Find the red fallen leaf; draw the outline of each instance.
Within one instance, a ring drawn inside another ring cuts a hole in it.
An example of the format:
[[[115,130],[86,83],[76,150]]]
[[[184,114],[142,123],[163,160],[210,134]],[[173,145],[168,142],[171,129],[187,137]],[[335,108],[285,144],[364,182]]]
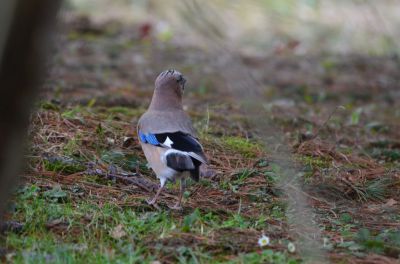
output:
[[[297,49],[300,44],[300,41],[296,40],[291,40],[286,43],[282,43],[277,46],[274,51],[274,53],[279,55],[283,54],[287,54],[292,53]]]
[[[151,23],[149,22],[144,22],[146,23],[142,23],[139,27],[139,38],[142,39],[146,39],[150,37],[150,33],[151,33],[153,27]]]

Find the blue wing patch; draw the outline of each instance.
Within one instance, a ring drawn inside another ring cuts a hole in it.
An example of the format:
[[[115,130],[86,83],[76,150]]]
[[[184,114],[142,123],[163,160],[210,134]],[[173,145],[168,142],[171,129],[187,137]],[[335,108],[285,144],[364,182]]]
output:
[[[150,133],[146,135],[147,134],[145,134],[140,131],[139,132],[139,136],[140,140],[144,143],[148,143],[152,145],[156,145],[154,146],[160,145],[160,144],[155,135]]]
[[[160,144],[154,134],[150,134],[150,132],[147,136],[146,134],[146,139],[149,144],[154,145],[158,145]]]
[[[140,131],[139,130],[139,135],[140,141],[144,142],[142,143],[147,143],[146,137],[145,134],[144,134]]]

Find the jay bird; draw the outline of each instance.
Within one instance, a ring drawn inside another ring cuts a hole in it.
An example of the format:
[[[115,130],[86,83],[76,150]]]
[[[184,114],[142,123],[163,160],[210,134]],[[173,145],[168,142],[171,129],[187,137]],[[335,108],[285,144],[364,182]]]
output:
[[[141,146],[149,165],[155,173],[160,182],[160,186],[153,199],[147,201],[154,206],[168,179],[173,182],[176,179],[180,180],[180,190],[177,203],[171,209],[181,209],[181,203],[187,177],[189,177],[198,182],[200,175],[200,164],[207,164],[207,159],[204,153],[203,148],[196,137],[196,133],[193,127],[190,119],[183,109],[182,100],[186,80],[180,72],[173,70],[168,70],[161,73],[157,78],[155,82],[155,88],[149,108],[139,119],[137,130],[139,139]]]

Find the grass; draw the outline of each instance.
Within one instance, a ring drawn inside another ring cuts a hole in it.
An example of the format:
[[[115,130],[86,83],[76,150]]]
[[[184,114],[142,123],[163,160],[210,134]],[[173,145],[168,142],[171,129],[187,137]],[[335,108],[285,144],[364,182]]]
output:
[[[131,125],[129,120],[140,116],[140,111],[132,111],[126,107],[111,109],[105,116],[103,108],[82,106],[56,110],[49,108],[40,110],[41,120],[47,118],[49,134],[59,134],[68,128],[68,121],[64,128],[51,121],[58,116],[73,123],[75,129],[65,134],[57,153],[46,153],[44,159],[33,159],[31,166],[38,168],[43,164],[44,174],[36,174],[25,179],[26,183],[18,189],[10,219],[25,224],[21,232],[9,232],[5,238],[6,258],[17,263],[33,263],[50,261],[56,263],[104,263],[115,262],[150,263],[156,260],[166,259],[173,262],[188,263],[258,263],[262,262],[285,263],[300,263],[301,259],[286,252],[287,234],[281,230],[276,235],[272,223],[286,224],[286,214],[287,206],[282,193],[274,187],[281,176],[282,168],[273,162],[258,157],[264,156],[257,144],[248,139],[236,136],[220,137],[206,133],[201,135],[207,149],[212,149],[214,142],[221,142],[214,149],[220,159],[230,153],[248,163],[240,166],[232,164],[225,176],[216,181],[203,178],[201,184],[189,183],[185,197],[186,209],[180,213],[169,211],[165,205],[170,203],[168,196],[161,199],[162,211],[153,210],[144,201],[152,194],[140,191],[131,186],[97,175],[79,174],[86,169],[87,163],[95,161],[102,169],[111,167],[129,172],[138,172],[148,177],[151,173],[134,140],[129,147],[122,147],[122,139]],[[337,232],[349,243],[336,245],[355,254],[367,253],[370,249],[356,238],[357,230],[361,228],[350,214],[342,214],[340,220],[329,230]],[[387,188],[391,182],[382,179],[369,181],[362,185],[354,185],[365,200],[381,200],[388,196]],[[298,153],[298,159],[311,176],[319,171],[329,170],[335,161],[335,156],[320,156]],[[277,237],[272,239],[272,248],[262,249],[256,243],[262,232]],[[179,187],[176,183],[167,185],[171,193],[176,193]],[[37,145],[52,144],[52,137],[45,141],[36,141]],[[108,114],[119,115],[118,119],[110,118]],[[112,143],[107,143],[107,138],[117,139]],[[51,177],[47,176],[46,171],[55,173]],[[213,194],[221,191],[223,196]]]
[[[41,157],[30,160],[30,165],[37,171],[31,171],[15,195],[13,209],[9,213],[8,219],[25,225],[20,232],[8,232],[2,245],[7,251],[5,258],[14,263],[36,263],[41,262],[64,263],[151,263],[156,260],[169,262],[190,263],[302,263],[300,256],[287,252],[287,242],[295,239],[287,232],[287,205],[284,193],[275,187],[281,176],[282,168],[268,158],[268,153],[263,152],[254,140],[238,136],[224,136],[205,130],[200,139],[204,144],[207,152],[212,153],[212,167],[224,172],[214,179],[203,178],[200,184],[189,183],[185,196],[184,212],[170,211],[166,205],[174,202],[174,196],[179,188],[177,184],[168,184],[168,194],[160,199],[161,212],[149,207],[145,201],[152,194],[125,183],[99,175],[81,174],[90,163],[106,171],[110,168],[136,173],[150,179],[153,177],[135,140],[125,146],[123,140],[131,129],[131,119],[137,119],[142,111],[124,107],[105,108],[93,106],[42,107],[38,111],[38,117],[33,123],[32,147]],[[333,169],[346,171],[369,170],[373,163],[367,161],[347,162],[355,158],[349,147],[345,152],[311,141],[299,146],[296,154],[304,172],[302,179],[317,182],[322,172],[328,174],[334,185],[342,182],[332,174]],[[370,238],[362,240],[356,236],[363,227],[354,215],[341,214],[339,220],[328,217],[326,212],[328,224],[324,230],[340,236],[344,241],[331,242],[330,250],[357,256],[371,252],[386,255],[396,251],[397,236],[390,230],[385,237],[372,234]],[[356,181],[339,192],[353,191],[361,201],[382,201],[391,195],[389,188],[393,183],[390,178],[373,178],[366,181]],[[271,236],[272,245],[268,248],[260,248],[256,241],[264,233]],[[53,152],[45,152],[56,142],[58,147]],[[208,118],[207,126],[213,127],[214,118]],[[195,121],[202,120],[205,116],[199,115]],[[46,123],[46,127],[42,129],[40,121]]]
[[[259,253],[254,253],[244,254],[240,256],[237,260],[230,262],[233,263],[250,263],[252,264],[263,263],[292,264],[302,263],[300,261],[295,259],[296,258],[291,258],[284,254],[277,252],[272,251],[274,250],[264,250]]]
[[[57,159],[53,158],[51,159],[46,159],[42,162],[44,162],[44,168],[48,171],[58,172],[60,173],[67,174],[71,174],[84,171],[86,168],[81,164],[72,160],[64,160],[60,158]]]
[[[318,157],[306,156],[302,156],[298,159],[303,163],[304,163],[306,167],[306,169],[313,170],[318,170],[325,169],[331,167],[331,160],[327,159],[324,157]]]
[[[157,258],[160,253],[160,242],[171,239],[183,232],[209,240],[211,235],[219,230],[224,230],[228,228],[237,228],[245,230],[249,228],[264,228],[238,214],[222,217],[213,213],[204,213],[197,209],[182,218],[171,212],[138,211],[128,207],[121,207],[113,203],[96,204],[96,200],[85,196],[80,198],[75,196],[73,189],[57,186],[50,189],[32,184],[19,189],[16,197],[13,220],[25,223],[21,233],[8,233],[5,244],[13,253],[6,256],[9,260],[18,263],[35,263],[49,261],[53,263],[106,263],[110,262],[149,263]],[[179,241],[174,241],[178,244],[170,253],[174,259],[182,263],[190,263],[195,262],[208,263],[212,257],[205,251],[204,246],[192,247],[183,246]],[[284,253],[267,250],[260,253],[242,254],[228,263],[257,263],[257,261],[273,260],[277,263],[287,263],[290,258]],[[255,237],[248,243],[256,243],[257,237]]]
[[[135,169],[140,167],[140,169],[148,171],[147,164],[142,161],[136,154],[125,153],[121,151],[116,150],[112,150],[110,151],[104,151],[101,156],[100,159],[107,164],[112,164],[123,169],[127,171],[135,171]]]
[[[152,257],[143,257],[140,240],[148,236],[156,236],[166,230],[170,230],[174,223],[170,216],[164,213],[147,213],[139,214],[129,209],[123,209],[111,203],[107,203],[100,206],[84,199],[77,201],[72,197],[70,192],[56,188],[46,192],[34,184],[21,190],[15,205],[15,219],[26,223],[21,234],[10,234],[7,238],[7,246],[16,250],[13,260],[19,262],[37,263],[47,260],[56,263],[67,263],[78,261],[82,263],[87,261],[91,263],[106,263],[110,261],[135,262],[150,261]],[[122,241],[113,237],[113,231],[118,225],[122,225],[126,233],[126,240]],[[60,197],[67,197],[67,199],[54,199]]]
[[[372,232],[368,229],[364,228],[360,228],[356,233],[351,234],[348,241],[340,243],[338,246],[339,247],[345,248],[350,251],[354,254],[361,256],[365,255],[367,253],[384,254],[395,255],[400,253],[400,234],[398,230],[394,230],[386,229],[379,232]]]

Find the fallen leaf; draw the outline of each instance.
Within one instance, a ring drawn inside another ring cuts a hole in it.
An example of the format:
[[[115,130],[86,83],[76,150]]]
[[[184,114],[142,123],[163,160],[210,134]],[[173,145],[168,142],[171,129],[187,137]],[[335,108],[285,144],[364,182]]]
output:
[[[119,239],[125,236],[126,234],[126,232],[124,230],[124,226],[120,224],[121,225],[116,226],[111,233],[111,236],[115,239]]]
[[[122,146],[125,148],[129,147],[130,146],[134,145],[135,141],[136,140],[132,137],[124,137]]]
[[[398,202],[392,198],[388,199],[384,206],[386,206],[390,207],[397,204]]]

